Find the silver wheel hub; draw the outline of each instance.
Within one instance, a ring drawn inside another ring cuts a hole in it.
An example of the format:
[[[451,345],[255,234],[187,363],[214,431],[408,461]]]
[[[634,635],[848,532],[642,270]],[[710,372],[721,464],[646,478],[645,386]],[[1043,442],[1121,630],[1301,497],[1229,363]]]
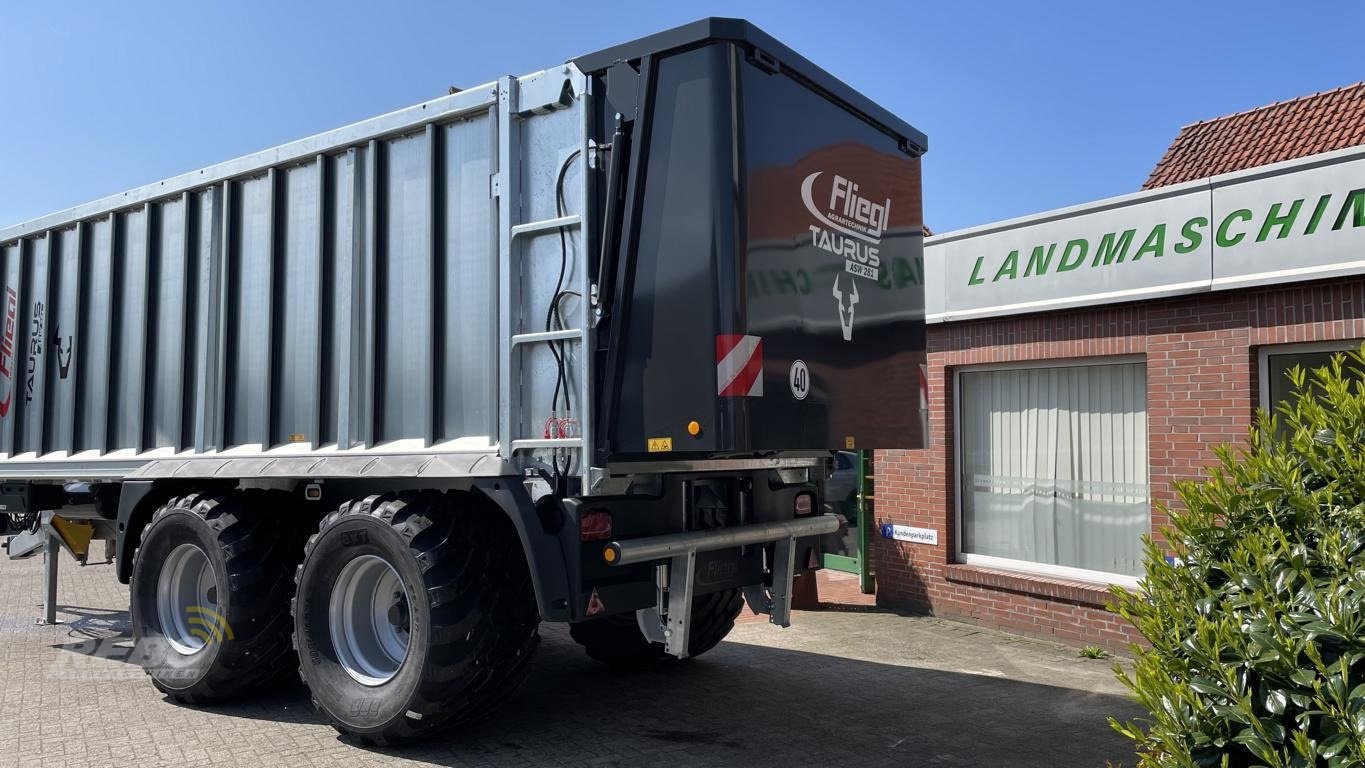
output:
[[[390,564],[379,556],[363,555],[345,564],[333,585],[329,601],[329,629],[333,646],[340,664],[354,680],[368,686],[384,685],[397,674],[406,656],[409,642],[410,617],[404,584]]]
[[[218,611],[216,580],[211,563],[206,553],[198,545],[186,543],[178,546],[171,551],[158,576],[156,596],[156,609],[162,633],[173,649],[183,655],[193,655],[203,649],[210,641],[219,640],[226,628]]]

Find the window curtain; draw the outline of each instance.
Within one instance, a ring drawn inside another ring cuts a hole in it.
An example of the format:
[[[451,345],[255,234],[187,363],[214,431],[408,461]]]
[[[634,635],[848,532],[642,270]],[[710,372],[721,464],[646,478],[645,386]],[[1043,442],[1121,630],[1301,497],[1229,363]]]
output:
[[[962,550],[966,553],[1125,575],[1141,574],[1141,537],[1150,529],[1145,364],[1123,364],[966,372],[960,378]]]

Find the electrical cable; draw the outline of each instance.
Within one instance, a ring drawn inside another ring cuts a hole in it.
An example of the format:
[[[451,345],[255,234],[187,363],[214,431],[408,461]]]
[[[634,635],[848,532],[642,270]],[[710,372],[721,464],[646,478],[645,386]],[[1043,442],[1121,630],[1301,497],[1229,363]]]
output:
[[[555,425],[555,434],[563,437],[565,430],[564,424],[569,421],[572,407],[569,395],[568,375],[565,362],[566,354],[562,341],[551,340],[549,346],[557,368],[556,380],[551,403],[552,419],[558,413],[561,388],[563,393],[565,419]],[[561,259],[559,272],[546,315],[544,326],[546,332],[552,331],[552,322],[557,318],[563,326],[562,319],[559,315],[559,303],[565,294],[580,295],[576,292],[567,291],[564,286],[568,263],[568,244],[564,225],[558,228],[561,250]],[[564,184],[567,173],[573,162],[583,151],[577,148],[565,160],[558,173],[555,193],[556,217],[565,216]],[[562,495],[567,493],[567,476],[572,467],[572,459],[566,455],[564,469],[560,470],[558,456],[551,456],[556,478],[556,491]]]

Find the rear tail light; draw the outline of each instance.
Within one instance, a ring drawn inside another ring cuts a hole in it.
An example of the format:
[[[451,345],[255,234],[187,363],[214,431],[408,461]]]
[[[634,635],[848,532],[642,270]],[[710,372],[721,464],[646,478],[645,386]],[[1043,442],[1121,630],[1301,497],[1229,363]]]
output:
[[[613,521],[609,512],[602,510],[591,510],[584,513],[580,519],[580,539],[585,542],[606,540],[612,538],[613,532]]]
[[[809,493],[802,493],[795,496],[794,509],[794,514],[799,517],[811,515],[815,510],[814,495]]]

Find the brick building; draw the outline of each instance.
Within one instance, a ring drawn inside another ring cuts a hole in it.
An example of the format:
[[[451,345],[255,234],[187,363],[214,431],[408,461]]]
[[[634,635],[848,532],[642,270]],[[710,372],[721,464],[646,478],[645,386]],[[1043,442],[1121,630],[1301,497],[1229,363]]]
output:
[[[1287,367],[1319,364],[1334,350],[1357,345],[1365,334],[1365,91],[1365,83],[1183,127],[1140,193],[936,237],[926,241],[925,268],[928,319],[927,414],[931,444],[925,450],[877,452],[875,468],[875,521],[870,554],[877,576],[877,603],[1079,644],[1124,645],[1134,636],[1121,619],[1104,611],[1109,584],[1134,584],[1141,571],[1141,536],[1164,525],[1161,505],[1174,503],[1173,482],[1200,476],[1219,444],[1243,442],[1255,410],[1285,397]]]

